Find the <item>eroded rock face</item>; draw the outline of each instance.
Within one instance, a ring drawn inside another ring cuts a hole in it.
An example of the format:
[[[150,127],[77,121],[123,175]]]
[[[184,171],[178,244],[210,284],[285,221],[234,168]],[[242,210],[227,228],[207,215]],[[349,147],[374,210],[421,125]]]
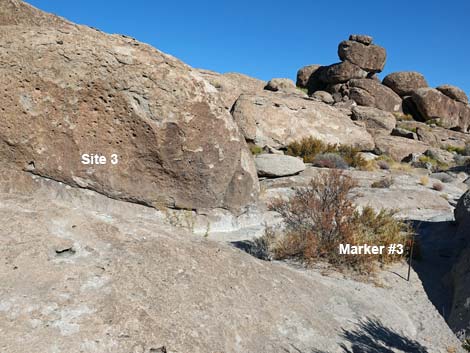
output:
[[[310,65],[300,68],[297,73],[296,85],[301,88],[307,88],[308,84],[308,82],[312,74],[318,70],[321,66],[322,65],[318,65],[312,64],[314,65]]]
[[[378,279],[383,285],[345,280],[340,276],[325,276],[314,270],[302,270],[276,262],[261,261],[227,244],[214,242],[163,224],[158,219],[157,210],[110,199],[90,191],[66,187],[50,180],[32,179],[26,175],[5,175],[0,167],[0,258],[0,309],[1,345],[10,353],[40,352],[95,353],[163,352],[162,347],[168,352],[196,353],[287,352],[294,346],[303,353],[318,350],[334,353],[354,344],[341,336],[342,330],[357,330],[357,318],[378,318],[385,332],[398,332],[400,336],[429,349],[445,352],[445,347],[459,343],[428,298],[414,270],[410,282],[403,281],[390,271],[383,271]],[[402,265],[392,271],[406,274],[406,267]]]
[[[301,91],[296,88],[296,86],[292,80],[287,78],[272,78],[263,89],[276,92],[293,93],[298,93],[298,94],[302,93]]]
[[[388,75],[383,79],[382,84],[390,88],[401,97],[411,95],[414,90],[421,88],[428,87],[428,84],[423,75],[417,72],[396,72]]]
[[[213,71],[198,69],[199,73],[213,86],[215,87],[223,102],[226,109],[230,110],[235,102],[242,93],[254,93],[262,91],[266,84],[266,82],[240,73],[229,73],[221,74]]]
[[[380,134],[390,134],[396,126],[396,117],[391,113],[371,107],[357,106],[352,108],[352,119],[364,122],[368,131],[373,135]]]
[[[2,117],[0,121],[0,158],[14,168],[22,169],[75,186],[92,189],[109,196],[154,206],[159,205],[191,209],[218,207],[239,210],[256,199],[258,186],[255,167],[248,150],[236,124],[221,102],[214,87],[204,80],[198,72],[179,61],[131,38],[115,35],[107,35],[95,30],[61,21],[54,17],[47,23],[49,16],[18,2],[3,0],[0,31],[3,46],[0,52],[0,61],[10,63],[0,67],[0,76]],[[85,153],[105,155],[109,162],[105,165],[83,165],[80,156]],[[119,162],[115,165],[110,163],[111,154],[116,154]],[[14,26],[5,25],[18,18]]]
[[[358,105],[373,107],[386,111],[393,112],[398,112],[402,111],[402,100],[396,93],[389,88],[374,80],[368,79],[354,79],[349,82],[350,87],[349,94],[350,98],[357,102]]]
[[[277,149],[286,147],[291,142],[312,136],[327,143],[352,145],[364,150],[372,150],[374,145],[371,135],[361,126],[355,124],[345,113],[326,104],[310,99],[274,92],[265,92],[261,94],[253,95],[243,94],[235,103],[232,114],[246,139],[262,147],[267,145]]]
[[[463,90],[458,87],[451,85],[446,85],[448,84],[444,85],[443,85],[436,87],[437,90],[449,97],[457,101],[461,102],[465,104],[468,104],[468,98],[466,94]]]
[[[343,61],[348,61],[358,66],[368,72],[372,72],[374,73],[383,71],[386,59],[386,52],[384,48],[373,44],[367,45],[357,41],[348,40],[340,43],[338,47],[338,56]]]
[[[396,136],[379,135],[375,137],[376,149],[379,153],[388,155],[397,161],[402,161],[406,157],[413,153],[421,154],[428,150],[430,146],[423,143],[419,141]]]
[[[447,96],[436,89],[430,88],[421,88],[413,92],[412,99],[422,117],[426,120],[438,119],[441,125],[446,128],[459,130],[465,132],[469,131],[470,123],[470,107]]]
[[[348,81],[352,79],[358,79],[367,77],[367,72],[366,72],[358,66],[348,61],[343,61],[345,62],[338,63],[328,66],[322,68],[319,74],[319,79],[323,82],[328,84],[332,84],[343,83]]]

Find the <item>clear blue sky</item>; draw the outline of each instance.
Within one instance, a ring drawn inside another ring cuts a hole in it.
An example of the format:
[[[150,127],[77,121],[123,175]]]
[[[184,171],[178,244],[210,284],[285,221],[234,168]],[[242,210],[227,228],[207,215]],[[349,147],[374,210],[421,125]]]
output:
[[[124,0],[105,1],[93,0],[68,1],[50,0],[28,0],[32,5],[67,18],[72,21],[98,28],[106,32],[127,34],[175,56],[194,67],[205,68],[220,72],[239,72],[266,80],[275,77],[289,77],[294,79],[298,68],[308,64],[330,64],[338,61],[337,44],[351,33],[363,33],[372,35],[376,43],[385,47],[388,55],[384,74],[396,71],[418,71],[424,74],[431,86],[447,83],[459,86],[470,95],[470,0],[429,1],[381,0],[346,0],[326,1],[304,0],[168,0],[164,1]]]

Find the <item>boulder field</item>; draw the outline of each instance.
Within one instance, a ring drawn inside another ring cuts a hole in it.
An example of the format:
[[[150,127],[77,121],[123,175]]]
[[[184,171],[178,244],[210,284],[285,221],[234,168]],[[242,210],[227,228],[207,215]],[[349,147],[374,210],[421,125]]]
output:
[[[387,61],[386,51],[369,36],[354,34],[338,45],[339,62],[331,65],[308,65],[298,70],[296,82],[286,78],[274,78],[267,82],[238,73],[220,73],[192,67],[126,35],[110,35],[43,12],[19,0],[0,0],[0,259],[0,350],[10,353],[26,352],[172,352],[290,352],[354,352],[371,351],[436,353],[462,352],[459,340],[469,333],[469,262],[470,108],[467,95],[459,88],[446,83],[433,89],[419,72],[396,72],[379,79]],[[274,199],[287,197],[326,171],[290,154],[289,144],[311,137],[339,159],[340,146],[372,163],[361,169],[344,164],[344,172],[358,183],[349,197],[357,207],[397,209],[397,217],[443,228],[450,234],[431,233],[460,253],[450,273],[440,272],[431,286],[423,279],[427,268],[437,269],[441,263],[426,255],[445,253],[447,266],[452,259],[447,248],[436,249],[424,238],[424,259],[408,283],[402,277],[407,270],[404,263],[380,270],[374,278],[360,279],[325,268],[300,268],[285,262],[261,261],[235,247],[264,233],[268,225],[281,225],[279,214],[268,209]],[[445,301],[446,314],[433,294],[449,293],[442,283],[452,282],[452,298]]]

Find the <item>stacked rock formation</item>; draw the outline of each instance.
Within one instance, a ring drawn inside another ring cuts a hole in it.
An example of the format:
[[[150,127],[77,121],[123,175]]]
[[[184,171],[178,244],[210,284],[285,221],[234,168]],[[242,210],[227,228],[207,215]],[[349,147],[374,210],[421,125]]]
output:
[[[314,96],[319,91],[325,91],[331,94],[337,106],[344,106],[346,101],[348,106],[357,105],[377,108],[384,111],[410,114],[416,121],[424,121],[435,120],[437,124],[445,128],[464,132],[468,132],[470,127],[470,109],[467,96],[460,88],[449,85],[443,85],[436,88],[430,88],[424,76],[417,72],[397,72],[387,75],[381,83],[376,74],[383,70],[386,60],[386,53],[385,49],[373,43],[373,38],[366,35],[351,35],[349,39],[340,43],[338,49],[338,55],[341,62],[327,66],[315,65],[306,66],[300,69],[297,74],[297,86],[308,90],[309,96]]]

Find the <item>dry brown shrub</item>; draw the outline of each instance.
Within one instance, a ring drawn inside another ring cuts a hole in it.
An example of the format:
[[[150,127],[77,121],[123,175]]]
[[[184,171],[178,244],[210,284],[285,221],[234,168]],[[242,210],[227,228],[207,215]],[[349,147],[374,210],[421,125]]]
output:
[[[381,210],[378,214],[372,208],[366,207],[361,213],[356,209],[348,197],[349,192],[357,185],[352,179],[338,170],[334,170],[313,178],[308,186],[297,190],[289,200],[275,200],[269,208],[279,213],[283,218],[285,227],[283,235],[276,240],[276,245],[272,248],[273,258],[279,259],[294,258],[308,264],[317,261],[326,261],[339,268],[351,268],[364,272],[372,272],[376,262],[387,263],[398,261],[403,255],[389,255],[385,253],[381,255],[349,255],[339,254],[339,244],[387,246],[392,243],[406,245],[412,233],[410,227],[405,223],[394,218],[394,211]]]

